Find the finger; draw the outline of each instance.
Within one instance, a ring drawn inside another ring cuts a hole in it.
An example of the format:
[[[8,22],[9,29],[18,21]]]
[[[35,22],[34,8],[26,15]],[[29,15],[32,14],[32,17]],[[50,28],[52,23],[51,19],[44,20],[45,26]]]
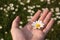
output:
[[[46,35],[51,28],[54,22],[54,19],[51,19],[44,30],[43,31]]]
[[[33,17],[32,16],[31,22],[33,22],[37,20],[41,13],[41,11],[39,9]]]
[[[52,14],[52,12],[49,12],[45,19],[44,20],[44,24],[47,25],[47,24],[51,18]]]
[[[12,23],[12,28],[18,28],[19,27],[19,23],[20,19],[19,16],[17,16]]]
[[[42,20],[43,21],[46,16],[48,12],[48,11],[47,7],[43,12],[43,13],[39,19],[40,20]]]

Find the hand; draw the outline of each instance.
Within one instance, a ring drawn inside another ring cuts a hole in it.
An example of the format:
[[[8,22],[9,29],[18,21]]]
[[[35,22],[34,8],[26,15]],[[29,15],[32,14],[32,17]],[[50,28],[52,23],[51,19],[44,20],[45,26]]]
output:
[[[41,15],[41,11],[39,10],[36,12],[36,14],[32,17],[31,20],[24,26],[24,28],[21,29],[19,29],[19,25],[18,24],[19,24],[20,19],[19,19],[19,16],[16,17],[12,23],[11,34],[12,34],[12,38],[13,38],[13,40],[44,40],[45,37],[49,30],[51,29],[52,25],[53,25],[54,21],[53,19],[51,19],[51,16],[52,16],[52,12],[49,12],[48,9],[45,9],[42,13],[44,13]],[[32,22],[36,21],[38,19],[38,20],[42,20],[44,22],[45,25],[45,28],[41,30],[37,29],[34,30],[34,29],[32,29],[32,25],[31,24],[32,24]],[[41,15],[41,16],[40,15]]]

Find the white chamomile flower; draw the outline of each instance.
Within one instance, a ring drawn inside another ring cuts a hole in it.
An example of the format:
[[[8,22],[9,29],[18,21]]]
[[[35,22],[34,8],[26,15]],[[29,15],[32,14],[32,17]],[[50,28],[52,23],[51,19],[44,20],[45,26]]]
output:
[[[19,6],[20,5],[16,5],[17,9]]]
[[[28,8],[24,7],[23,10],[26,10]]]
[[[7,34],[7,32],[4,33]]]
[[[14,10],[14,7],[9,8],[12,10]]]
[[[37,8],[42,7],[40,5],[36,5]]]
[[[26,5],[22,2],[20,2],[21,5]]]
[[[12,3],[10,3],[9,6],[12,7],[15,5]]]
[[[0,7],[0,10],[3,10],[3,7]]]
[[[8,6],[7,8],[8,12],[10,10],[10,6]]]
[[[43,22],[38,20],[38,21],[32,23],[33,29],[39,29],[44,27],[44,23]]]
[[[4,38],[1,38],[0,40],[4,40]]]
[[[27,3],[30,3],[30,0],[27,0]]]

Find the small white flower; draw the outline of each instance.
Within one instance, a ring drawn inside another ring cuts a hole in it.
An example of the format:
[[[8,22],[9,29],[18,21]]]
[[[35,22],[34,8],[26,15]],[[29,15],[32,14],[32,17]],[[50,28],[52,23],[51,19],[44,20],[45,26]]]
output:
[[[52,31],[54,31],[53,27],[51,30]]]
[[[34,8],[35,8],[35,5],[31,6]]]
[[[30,13],[33,11],[29,9],[29,10],[26,11]]]
[[[57,20],[56,16],[55,18],[52,19]]]
[[[38,20],[38,21],[32,23],[33,29],[37,29],[35,28],[39,29],[44,27],[44,23],[43,22]]]
[[[60,21],[57,21],[57,24],[60,24]]]
[[[3,10],[6,11],[5,7]]]
[[[30,16],[27,16],[27,18],[30,18]]]
[[[60,1],[58,4],[60,5]]]
[[[20,2],[20,5],[26,5],[22,2]]]
[[[22,20],[21,22],[20,20],[20,24],[23,24]]]
[[[58,13],[56,13],[57,16],[60,15],[59,11]]]
[[[30,3],[30,0],[27,0],[27,3]]]
[[[32,10],[31,12],[34,13],[36,12]]]
[[[4,6],[5,7],[7,7],[6,3]]]
[[[23,26],[19,26],[20,30],[22,27]]]
[[[2,29],[2,26],[0,24],[0,29]]]
[[[8,13],[6,12],[8,12],[7,9],[4,8],[4,10],[3,8],[4,12]]]
[[[20,5],[16,5],[17,9],[19,6]]]
[[[32,18],[34,16],[27,16],[28,19]]]
[[[33,14],[34,13],[30,13],[31,17]]]
[[[56,18],[60,19],[60,16],[56,16]]]
[[[16,12],[11,12],[14,14],[16,14]]]
[[[3,10],[3,7],[0,7],[0,10]]]
[[[18,8],[16,8],[15,11],[18,11]]]
[[[11,7],[11,10],[14,10],[14,7]]]
[[[47,37],[45,40],[49,40]]]
[[[33,9],[35,7],[33,6],[28,6],[28,9]]]
[[[7,8],[8,12],[10,10],[10,6],[8,6]]]
[[[37,8],[38,6],[38,8],[42,6],[38,5],[36,5]]]
[[[7,34],[7,32],[4,33]]]
[[[51,1],[53,3],[56,1]]]
[[[59,7],[56,7],[55,10],[57,12],[59,12]]]
[[[12,3],[10,3],[9,6],[12,7],[15,5]]]
[[[47,4],[51,4],[50,0],[49,2],[48,0]]]
[[[28,18],[27,21],[30,21],[32,19]]]
[[[6,18],[7,17],[10,15],[6,14]]]
[[[1,38],[0,40],[4,40],[4,38]]]
[[[49,9],[53,12],[54,12],[54,8]]]
[[[28,8],[24,7],[23,10],[26,10]]]

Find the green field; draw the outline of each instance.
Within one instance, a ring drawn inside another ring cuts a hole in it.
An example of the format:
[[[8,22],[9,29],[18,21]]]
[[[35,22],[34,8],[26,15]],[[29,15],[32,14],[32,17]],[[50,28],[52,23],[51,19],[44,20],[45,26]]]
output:
[[[60,0],[49,0],[51,1],[47,0],[49,1],[44,0],[40,1],[42,0],[30,0],[30,2],[28,1],[27,3],[27,0],[0,0],[0,40],[12,40],[12,39],[10,31],[12,22],[14,18],[18,15],[20,16],[22,24],[21,22],[20,26],[24,26],[35,13],[38,9],[43,10],[44,8],[48,8],[49,10],[53,12],[52,18],[54,18],[56,20],[52,28],[49,32],[45,39],[48,40],[60,40]]]

